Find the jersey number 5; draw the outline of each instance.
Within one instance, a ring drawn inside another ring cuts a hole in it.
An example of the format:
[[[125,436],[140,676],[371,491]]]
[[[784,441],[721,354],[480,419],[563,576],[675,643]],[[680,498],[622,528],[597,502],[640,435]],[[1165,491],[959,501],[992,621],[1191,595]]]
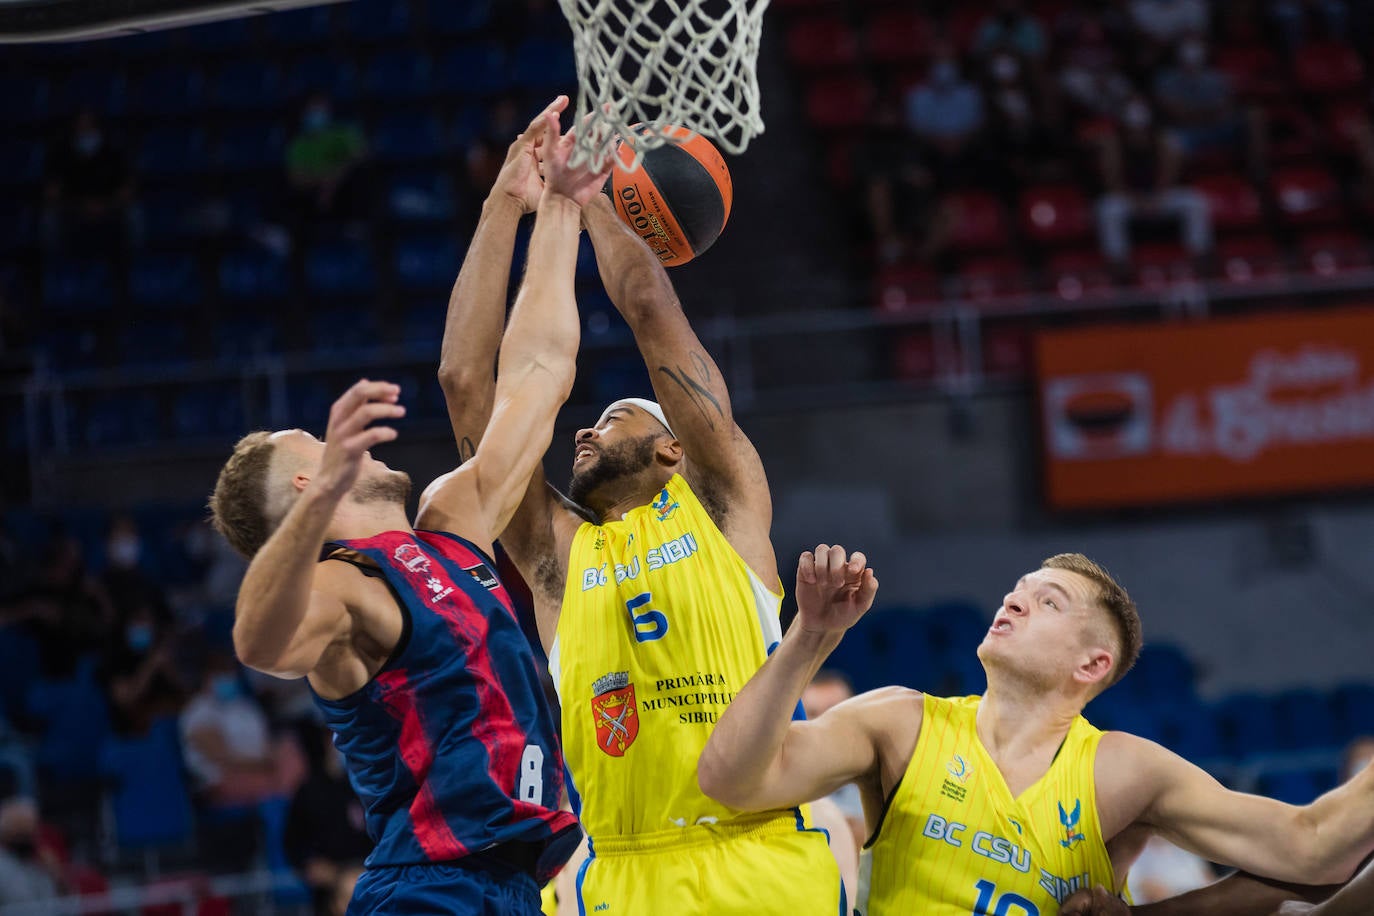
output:
[[[975,886],[979,894],[971,916],[1041,916],[1038,907],[1031,901],[1017,894],[1008,892],[998,897],[996,885],[986,880],[979,880]]]
[[[652,599],[651,593],[644,592],[626,601],[627,610],[630,615],[636,640],[641,643],[654,641],[662,638],[668,632],[669,624],[666,615],[661,611],[651,608],[642,611],[638,610],[648,604]]]

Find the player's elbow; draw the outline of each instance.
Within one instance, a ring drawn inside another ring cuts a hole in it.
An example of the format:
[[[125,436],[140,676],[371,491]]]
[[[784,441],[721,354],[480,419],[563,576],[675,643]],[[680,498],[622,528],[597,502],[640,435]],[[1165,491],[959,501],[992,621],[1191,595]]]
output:
[[[1351,878],[1363,860],[1362,849],[1355,848],[1326,831],[1310,805],[1297,808],[1294,818],[1295,823],[1288,835],[1298,840],[1293,846],[1287,859],[1293,863],[1296,873],[1291,879],[1300,883],[1316,885],[1342,885]]]
[[[757,803],[757,794],[750,791],[745,782],[739,778],[739,773],[708,746],[697,762],[697,779],[700,790],[707,796],[717,802],[728,807],[740,810],[754,810],[760,807]]]
[[[438,381],[447,399],[474,397],[494,385],[494,374],[490,366],[484,368],[470,364],[460,365],[451,360],[441,361],[437,371]]]

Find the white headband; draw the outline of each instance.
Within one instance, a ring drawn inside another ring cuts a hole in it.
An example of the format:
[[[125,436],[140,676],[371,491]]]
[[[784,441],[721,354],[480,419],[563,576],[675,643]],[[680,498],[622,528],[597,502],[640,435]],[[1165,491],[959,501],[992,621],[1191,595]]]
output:
[[[631,397],[620,399],[608,406],[607,411],[619,405],[625,404],[634,406],[647,413],[663,425],[670,435],[676,437],[660,405],[656,402],[643,398]]]

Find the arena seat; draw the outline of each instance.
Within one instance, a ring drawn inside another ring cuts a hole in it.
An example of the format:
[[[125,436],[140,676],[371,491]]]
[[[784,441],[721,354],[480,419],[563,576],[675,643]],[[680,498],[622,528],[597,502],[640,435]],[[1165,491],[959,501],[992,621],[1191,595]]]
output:
[[[177,438],[185,440],[214,440],[231,442],[248,429],[246,411],[240,390],[216,384],[193,384],[182,389],[173,396],[171,407],[172,429]]]
[[[89,107],[107,117],[120,117],[126,112],[128,105],[128,80],[122,72],[111,73],[108,68],[83,69],[71,74],[62,84],[57,109],[62,115],[71,115],[82,108]]]
[[[932,269],[919,265],[894,265],[880,269],[875,279],[875,305],[881,312],[896,313],[919,313],[932,311],[943,302],[939,277]]]
[[[912,382],[925,383],[935,379],[937,369],[933,338],[929,331],[914,331],[899,334],[894,340],[891,368],[892,375],[898,382]]]
[[[257,60],[238,60],[225,63],[216,72],[210,94],[211,104],[227,111],[265,111],[279,108],[282,102],[283,88],[283,78],[280,69],[274,64]]]
[[[829,77],[813,82],[806,91],[804,105],[808,121],[819,130],[853,130],[865,126],[874,95],[874,86],[864,78],[852,76]]]
[[[1345,735],[1374,734],[1374,685],[1366,683],[1345,684],[1337,688],[1330,697],[1339,732]]]
[[[0,114],[8,124],[26,124],[43,121],[50,117],[54,94],[51,80],[45,76],[24,74],[24,76],[0,76]]]
[[[128,274],[130,296],[135,303],[145,308],[176,308],[193,306],[203,301],[204,295],[196,259],[188,253],[162,254],[153,253],[140,256],[131,263]]]
[[[526,90],[549,91],[567,91],[576,85],[576,64],[571,42],[563,38],[530,37],[517,44],[512,54],[510,75],[514,85]]]
[[[1286,88],[1279,57],[1268,47],[1261,45],[1247,45],[1243,46],[1218,48],[1214,54],[1214,65],[1227,76],[1234,91],[1243,99],[1262,102],[1271,101],[1283,95]]]
[[[281,351],[281,334],[272,315],[256,315],[224,319],[218,322],[211,337],[216,357],[225,361],[246,362],[256,357]]]
[[[1305,805],[1336,786],[1336,772],[1331,769],[1298,769],[1266,773],[1261,776],[1255,788],[1256,793],[1293,805]]]
[[[228,300],[243,302],[257,302],[286,298],[292,286],[284,261],[260,250],[246,249],[226,253],[220,260],[218,272],[220,294]]]
[[[865,30],[865,44],[868,56],[879,64],[909,66],[917,64],[928,56],[934,40],[934,30],[929,19],[918,12],[904,9],[878,11],[869,18]]]
[[[1234,174],[1217,174],[1200,177],[1192,183],[1193,187],[1206,197],[1213,226],[1218,230],[1246,229],[1251,230],[1261,228],[1263,224],[1262,203],[1258,192],[1248,181]]]
[[[339,240],[316,244],[305,255],[305,276],[307,288],[313,293],[333,297],[367,296],[376,291],[377,277],[371,246],[361,242]]]
[[[455,239],[446,235],[410,237],[397,242],[394,249],[395,271],[398,283],[401,288],[410,292],[439,292],[450,288],[462,262],[462,257]]]
[[[265,171],[271,170],[280,171],[284,168],[287,143],[287,136],[283,126],[270,122],[231,125],[223,129],[216,145],[214,159],[221,169],[232,172]]]
[[[152,128],[144,136],[137,155],[137,171],[147,178],[170,177],[183,177],[208,171],[210,163],[209,145],[205,131],[201,128],[184,126],[176,127],[165,126]]]
[[[163,315],[153,319],[149,315],[136,326],[122,329],[119,333],[120,364],[132,367],[169,366],[187,362],[191,357],[187,329],[182,321],[169,315]]]
[[[1218,735],[1224,753],[1236,759],[1241,759],[1259,754],[1270,753],[1281,749],[1278,729],[1269,703],[1266,698],[1253,694],[1244,693],[1229,696],[1213,706]]]
[[[1029,283],[1025,264],[1017,257],[998,254],[987,254],[963,259],[960,263],[954,283],[959,295],[975,302],[1023,294],[1029,291]]]
[[[1195,280],[1197,273],[1190,256],[1181,244],[1159,242],[1136,245],[1132,253],[1132,260],[1136,267],[1136,283],[1144,289],[1161,290],[1177,283]]]
[[[492,0],[470,0],[470,2],[455,3],[450,0],[428,0],[426,6],[427,24],[431,32],[446,36],[461,35],[469,35],[481,32],[490,23]]]
[[[1338,41],[1319,41],[1306,43],[1295,51],[1293,61],[1293,73],[1297,85],[1303,92],[1319,96],[1325,96],[1360,92],[1364,79],[1364,66],[1359,56],[1348,44]]]
[[[1337,222],[1344,217],[1339,187],[1326,169],[1307,167],[1289,167],[1275,172],[1270,182],[1278,211],[1285,222],[1291,225],[1312,225]]]
[[[988,192],[971,190],[951,193],[947,198],[951,213],[950,245],[957,250],[965,251],[1003,247],[1008,244],[1009,238],[1006,214],[1001,203],[996,196]]]
[[[1024,323],[1008,324],[1003,322],[985,326],[981,342],[982,370],[990,376],[998,378],[1022,379],[1030,376],[1032,365],[1032,330]]]
[[[44,304],[55,309],[74,312],[86,312],[107,309],[114,303],[113,289],[115,278],[111,263],[100,260],[50,259],[43,267],[42,292]]]
[[[138,83],[133,95],[134,106],[138,113],[159,116],[169,116],[199,114],[205,109],[205,82],[203,73],[199,70],[182,65],[170,65],[157,68],[146,73]]]
[[[190,842],[194,833],[193,815],[181,757],[179,732],[176,717],[162,717],[155,721],[145,736],[108,736],[99,750],[100,769],[111,783],[107,797],[113,819],[115,841],[123,851],[165,846],[180,846]]]
[[[263,17],[266,36],[270,42],[290,48],[298,48],[325,43],[332,38],[334,28],[333,13],[335,8],[329,4],[284,11]]]
[[[1059,298],[1067,302],[1074,302],[1086,298],[1100,297],[1111,293],[1114,288],[1112,273],[1100,251],[1094,249],[1061,252],[1052,256],[1046,266],[1046,275],[1049,288]]]
[[[0,184],[10,186],[31,185],[42,180],[44,171],[45,151],[44,144],[37,140],[22,140],[17,138],[0,145]]]
[[[506,50],[501,44],[494,42],[476,42],[451,49],[443,54],[436,69],[436,85],[446,93],[480,96],[493,95],[504,91],[511,86],[510,64]]]
[[[375,100],[400,101],[422,98],[431,94],[434,88],[432,74],[433,66],[429,55],[410,49],[382,51],[372,56],[364,68],[363,83],[365,95]]]
[[[1241,284],[1278,279],[1286,275],[1288,266],[1287,257],[1271,236],[1263,235],[1224,240],[1217,245],[1216,256],[1221,277],[1233,283]]]
[[[1312,273],[1323,276],[1330,276],[1354,270],[1368,270],[1374,263],[1368,244],[1363,238],[1351,232],[1338,231],[1334,232],[1317,232],[1301,237],[1300,250],[1306,266]]]
[[[330,308],[313,312],[308,319],[310,349],[316,353],[331,354],[366,351],[376,349],[380,341],[381,332],[374,309],[362,308]]]
[[[390,162],[409,162],[438,158],[444,150],[443,128],[438,119],[426,111],[401,111],[384,116],[376,125],[372,138],[374,152],[378,159]]]
[[[1338,726],[1333,701],[1328,695],[1312,689],[1294,689],[1283,692],[1272,698],[1271,705],[1281,745],[1285,750],[1336,749],[1343,745],[1348,736],[1342,734]]]
[[[92,448],[114,448],[142,445],[163,439],[160,408],[156,395],[146,390],[123,390],[115,393],[98,394],[75,401],[71,421],[77,440],[84,446]]]
[[[355,0],[343,8],[348,35],[352,40],[367,43],[379,43],[403,39],[409,34],[411,27],[411,11],[408,3],[391,0]]]
[[[1071,185],[1041,185],[1028,188],[1021,193],[1019,208],[1021,229],[1026,237],[1041,244],[1052,245],[1081,242],[1091,238],[1094,223],[1091,205],[1079,187]]]
[[[785,38],[788,57],[799,70],[806,72],[848,68],[854,64],[858,55],[858,43],[852,31],[844,20],[836,15],[802,19],[788,26]]]
[[[295,101],[311,93],[317,92],[324,93],[336,103],[346,103],[357,96],[359,79],[357,69],[352,61],[325,55],[303,57],[290,69],[286,82],[287,90]],[[274,19],[279,14],[274,14],[268,19]],[[328,10],[326,6],[317,9]]]
[[[407,170],[391,179],[387,193],[388,208],[393,218],[399,221],[420,223],[431,222],[451,223],[455,215],[455,205],[453,184],[448,174],[441,172],[425,172]]]
[[[1221,757],[1221,745],[1216,728],[1210,717],[1208,708],[1194,700],[1170,702],[1156,697],[1152,702],[1155,714],[1154,718],[1157,740],[1169,749],[1195,763],[1201,763]]]
[[[110,728],[104,696],[95,676],[96,660],[93,655],[83,655],[75,661],[73,673],[67,678],[41,678],[31,683],[26,698],[28,714],[43,723],[35,758],[38,766],[56,781],[63,784],[95,782],[99,776],[99,749]]]

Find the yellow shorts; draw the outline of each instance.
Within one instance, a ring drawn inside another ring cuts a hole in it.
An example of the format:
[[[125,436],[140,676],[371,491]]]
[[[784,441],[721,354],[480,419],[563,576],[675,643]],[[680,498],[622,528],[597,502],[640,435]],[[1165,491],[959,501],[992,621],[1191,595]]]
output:
[[[591,916],[723,916],[780,912],[789,916],[849,916],[841,880],[824,831],[805,826],[799,813],[744,815],[721,824],[695,826],[636,836],[591,838],[591,853],[576,877],[581,912]]]

